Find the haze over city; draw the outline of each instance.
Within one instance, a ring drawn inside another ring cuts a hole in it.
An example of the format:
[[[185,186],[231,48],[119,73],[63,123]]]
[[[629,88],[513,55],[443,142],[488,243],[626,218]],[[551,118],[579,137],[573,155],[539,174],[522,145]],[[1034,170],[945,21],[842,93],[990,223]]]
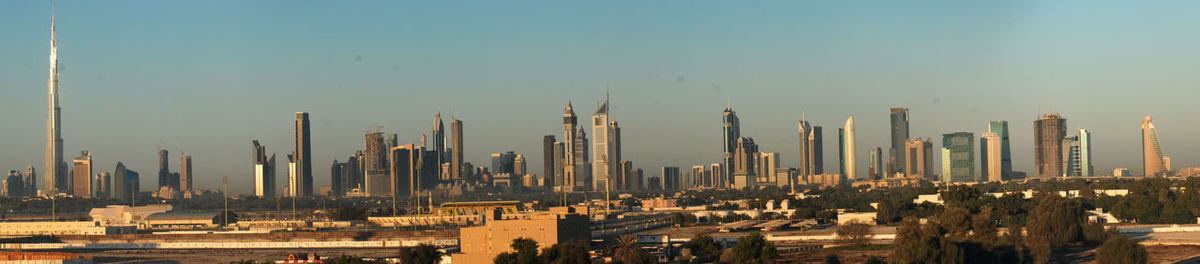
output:
[[[622,123],[625,158],[652,174],[662,166],[686,167],[721,160],[720,111],[730,104],[739,114],[743,135],[754,137],[762,151],[780,152],[780,167],[797,164],[797,122],[804,112],[812,123],[826,127],[826,143],[851,114],[856,118],[860,162],[866,160],[867,147],[888,147],[888,107],[909,107],[912,138],[932,138],[939,147],[942,134],[962,131],[980,134],[991,120],[1009,120],[1014,170],[1033,171],[1032,121],[1041,113],[1060,112],[1070,129],[1085,128],[1092,132],[1096,171],[1101,175],[1119,167],[1142,171],[1139,121],[1153,114],[1165,152],[1178,168],[1197,166],[1197,143],[1185,132],[1199,130],[1189,98],[1198,97],[1200,25],[1188,20],[1200,2],[1146,4],[1133,2],[1078,3],[1052,2],[951,3],[834,3],[782,2],[760,5],[721,2],[595,3],[520,2],[432,3],[292,3],[220,1],[192,2],[134,1],[116,5],[107,2],[57,1],[56,6],[64,154],[68,160],[84,148],[93,153],[97,171],[110,171],[118,160],[142,174],[143,191],[156,186],[157,146],[171,151],[171,168],[177,168],[180,152],[194,157],[195,188],[214,189],[229,175],[231,193],[252,193],[250,142],[257,139],[280,157],[293,148],[294,111],[310,112],[315,186],[329,185],[328,164],[363,148],[363,133],[381,125],[386,133],[399,133],[401,144],[418,141],[422,130],[430,130],[436,110],[465,122],[466,162],[489,165],[489,154],[512,150],[540,162],[542,135],[562,135],[561,115],[568,100],[585,119],[609,91],[612,118]],[[50,7],[46,2],[4,3],[0,63],[0,106],[6,131],[0,139],[0,168],[20,170],[30,164],[42,171],[45,143],[47,45]],[[837,149],[827,142],[825,157],[836,157]],[[826,158],[826,168],[836,168],[837,158]],[[535,161],[530,171],[543,175]]]

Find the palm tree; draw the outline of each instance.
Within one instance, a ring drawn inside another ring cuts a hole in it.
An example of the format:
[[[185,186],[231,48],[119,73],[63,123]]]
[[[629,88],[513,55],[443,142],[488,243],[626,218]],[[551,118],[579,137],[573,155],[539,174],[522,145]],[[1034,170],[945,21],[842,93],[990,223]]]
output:
[[[611,244],[613,255],[613,259],[627,264],[646,263],[651,263],[647,261],[650,257],[639,247],[636,245],[637,241],[635,236],[626,234],[617,237],[613,244]]]

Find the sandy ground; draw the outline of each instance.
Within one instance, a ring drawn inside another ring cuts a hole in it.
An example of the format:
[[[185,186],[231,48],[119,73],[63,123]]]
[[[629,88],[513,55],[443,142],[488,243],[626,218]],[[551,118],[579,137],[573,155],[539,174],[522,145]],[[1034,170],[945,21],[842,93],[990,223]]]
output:
[[[273,261],[286,259],[288,254],[297,253],[316,253],[321,256],[336,257],[344,254],[365,257],[395,257],[398,249],[331,249],[309,250],[265,249],[252,249],[240,250],[234,249],[232,250],[120,250],[73,252],[91,256],[96,263],[181,263],[227,263],[244,260],[255,260],[261,263],[273,263]]]

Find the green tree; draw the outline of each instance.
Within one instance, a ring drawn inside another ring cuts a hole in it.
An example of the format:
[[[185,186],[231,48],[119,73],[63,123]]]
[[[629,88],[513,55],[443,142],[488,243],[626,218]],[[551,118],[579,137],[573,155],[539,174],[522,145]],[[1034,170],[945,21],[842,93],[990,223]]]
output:
[[[839,257],[835,254],[830,254],[832,255],[827,255],[827,257],[825,258],[823,263],[828,264],[841,264],[841,261]]]
[[[578,241],[558,243],[542,251],[542,253],[539,257],[541,263],[560,264],[590,264],[591,262],[586,242]]]
[[[871,230],[871,226],[863,223],[851,222],[851,223],[839,226],[835,233],[838,240],[844,243],[849,243],[855,246],[859,246],[860,247],[868,244],[874,235]]]
[[[1145,248],[1129,237],[1122,235],[1114,235],[1096,249],[1096,262],[1099,264],[1115,264],[1138,263],[1148,263],[1148,255]]]
[[[768,241],[760,233],[754,232],[739,238],[736,245],[732,250],[734,263],[744,264],[775,263],[779,255],[777,250],[774,244]]]
[[[505,252],[498,255],[494,258],[494,263],[499,264],[534,264],[538,263],[538,245],[536,241],[530,238],[520,237],[521,238],[514,239],[511,246],[514,252]]]
[[[339,221],[365,221],[367,217],[366,209],[361,207],[351,205],[349,206],[344,206],[336,208],[332,213],[330,217],[334,220]]]
[[[630,264],[654,263],[656,261],[653,257],[637,246],[637,240],[635,236],[631,235],[620,235],[611,245],[611,250],[613,255],[613,259],[621,263]]]
[[[422,244],[412,247],[401,247],[399,251],[399,256],[402,263],[421,264],[428,264],[439,263],[441,260],[441,253],[439,252],[437,247],[427,244]]]
[[[705,263],[715,261],[720,255],[723,248],[709,235],[704,233],[701,233],[696,235],[682,246],[689,249],[697,262]]]

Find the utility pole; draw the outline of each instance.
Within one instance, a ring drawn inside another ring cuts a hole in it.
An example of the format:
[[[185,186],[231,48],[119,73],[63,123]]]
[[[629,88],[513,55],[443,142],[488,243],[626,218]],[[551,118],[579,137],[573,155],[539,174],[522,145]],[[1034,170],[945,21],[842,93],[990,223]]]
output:
[[[50,196],[50,198],[52,202],[52,222],[54,222],[57,220],[56,217],[56,208],[54,196]]]
[[[228,206],[228,187],[227,176],[223,176],[223,185],[224,189],[223,191],[224,207],[224,211],[223,215],[224,219],[223,225],[227,225],[229,224],[228,217],[229,213]]]

